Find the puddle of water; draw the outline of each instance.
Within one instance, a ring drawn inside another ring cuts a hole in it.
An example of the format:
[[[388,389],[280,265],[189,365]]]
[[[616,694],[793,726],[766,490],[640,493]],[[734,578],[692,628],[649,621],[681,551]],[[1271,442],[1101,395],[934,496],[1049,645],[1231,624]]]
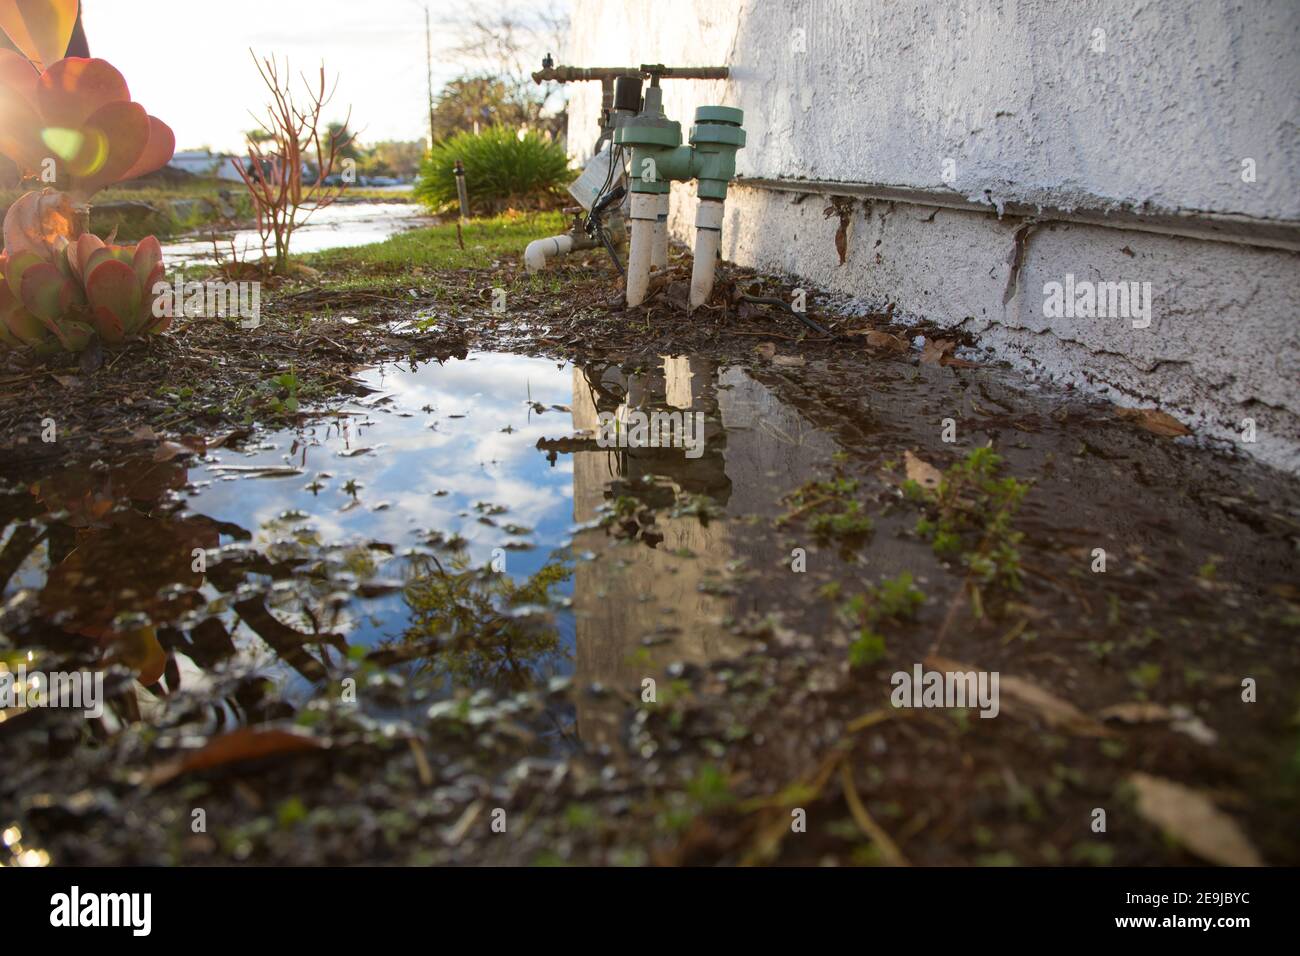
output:
[[[385,662],[435,673],[445,694],[460,686],[512,692],[538,687],[558,676],[625,689],[670,660],[703,663],[745,650],[723,623],[746,612],[753,599],[726,585],[729,569],[743,562],[767,527],[739,519],[770,512],[780,495],[826,466],[835,444],[742,371],[695,359],[666,358],[639,374],[512,355],[482,353],[442,365],[376,368],[360,377],[373,392],[324,418],[197,459],[168,462],[132,461],[67,470],[0,495],[9,570],[7,628],[19,644],[105,663],[123,659],[152,682],[163,673],[165,650],[173,653],[174,683],[199,688],[215,674],[257,671],[273,679],[287,700],[305,700],[349,654],[375,653]],[[697,454],[682,448],[605,449],[597,445],[598,414],[622,407],[703,415],[704,444]],[[612,741],[622,703],[595,701],[561,717],[588,743]]]
[[[293,254],[305,254],[335,248],[380,242],[398,233],[426,224],[427,214],[418,204],[358,202],[354,203],[336,203],[314,212],[309,220],[294,233],[292,247]],[[163,244],[163,255],[168,262],[186,263],[212,260],[212,243],[208,237]],[[219,244],[224,254],[229,254],[232,238],[241,259],[261,252],[261,237],[255,229],[238,231],[231,235],[222,237]]]

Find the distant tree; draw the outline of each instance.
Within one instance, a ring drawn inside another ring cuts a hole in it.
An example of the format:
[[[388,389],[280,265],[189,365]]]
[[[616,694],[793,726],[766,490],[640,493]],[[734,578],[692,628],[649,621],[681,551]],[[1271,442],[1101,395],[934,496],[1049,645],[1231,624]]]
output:
[[[425,145],[422,141],[380,141],[363,150],[363,154],[358,163],[358,170],[362,175],[383,176],[390,176],[408,180],[414,179],[417,174],[424,155]]]
[[[458,41],[452,50],[471,71],[463,79],[488,80],[497,101],[485,105],[494,106],[500,111],[493,121],[501,124],[553,130],[557,124],[543,120],[545,115],[563,109],[558,83],[534,84],[530,73],[539,68],[544,54],[561,50],[568,28],[568,16],[551,0],[540,3],[511,5],[492,13],[475,13],[457,22]],[[438,132],[435,109],[435,138],[441,138]]]
[[[487,127],[497,125],[516,127],[529,123],[532,111],[521,108],[506,82],[497,77],[485,75],[465,75],[449,81],[438,95],[435,103],[433,121],[433,133],[435,141],[441,141],[458,132],[475,132]]]

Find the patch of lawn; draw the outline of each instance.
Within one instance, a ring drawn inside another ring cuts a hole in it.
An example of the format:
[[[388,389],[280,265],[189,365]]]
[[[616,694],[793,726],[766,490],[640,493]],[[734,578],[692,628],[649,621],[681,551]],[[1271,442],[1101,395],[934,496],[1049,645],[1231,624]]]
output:
[[[564,232],[568,221],[559,211],[528,214],[509,213],[493,218],[472,220],[460,227],[465,249],[460,249],[455,222],[404,232],[379,243],[361,246],[333,249],[297,258],[304,264],[328,274],[330,284],[351,282],[362,276],[408,275],[417,269],[430,270],[485,268],[504,258],[519,260],[528,241]]]

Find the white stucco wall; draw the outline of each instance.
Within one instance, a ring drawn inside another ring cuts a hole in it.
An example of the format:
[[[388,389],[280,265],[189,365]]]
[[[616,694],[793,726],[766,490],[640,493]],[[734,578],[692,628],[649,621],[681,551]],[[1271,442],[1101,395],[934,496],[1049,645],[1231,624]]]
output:
[[[728,65],[728,81],[665,81],[665,110],[688,127],[695,105],[717,103],[743,107],[750,141],[737,160],[740,177],[820,180],[948,191],[957,199],[1096,211],[1124,206],[1141,212],[1214,214],[1274,225],[1300,220],[1300,4],[1292,0],[1002,0],[576,0],[567,64]],[[899,202],[857,205],[846,263],[839,264],[832,238],[838,222],[822,218],[823,199],[737,186],[730,197],[722,252],[739,263],[791,272],[912,316],[970,328],[1012,361],[1133,404],[1157,403],[1207,433],[1232,438],[1246,416],[1258,421],[1261,440],[1243,450],[1300,472],[1300,256],[1293,252],[1063,223],[1042,226],[1031,238],[1015,298],[1002,304],[1014,220]],[[1042,285],[1068,274],[1097,281],[1150,281],[1155,301],[1154,322],[1143,331],[1116,320],[1047,319],[1042,314]],[[570,86],[570,143],[580,157],[595,139],[599,84]],[[686,188],[675,186],[674,233],[686,239],[691,219]],[[1254,182],[1241,177],[1245,159],[1253,160]]]

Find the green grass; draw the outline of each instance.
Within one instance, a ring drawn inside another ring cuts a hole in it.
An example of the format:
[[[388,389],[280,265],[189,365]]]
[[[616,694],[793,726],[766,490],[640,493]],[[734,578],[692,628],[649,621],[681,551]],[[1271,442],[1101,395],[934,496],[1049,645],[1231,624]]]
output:
[[[526,215],[508,214],[488,219],[470,220],[461,230],[465,248],[460,249],[455,222],[402,233],[376,244],[327,250],[297,258],[303,264],[327,273],[331,286],[377,276],[410,276],[415,269],[428,270],[472,269],[485,268],[504,258],[520,259],[527,242],[566,231],[567,219],[559,212],[544,212]]]

